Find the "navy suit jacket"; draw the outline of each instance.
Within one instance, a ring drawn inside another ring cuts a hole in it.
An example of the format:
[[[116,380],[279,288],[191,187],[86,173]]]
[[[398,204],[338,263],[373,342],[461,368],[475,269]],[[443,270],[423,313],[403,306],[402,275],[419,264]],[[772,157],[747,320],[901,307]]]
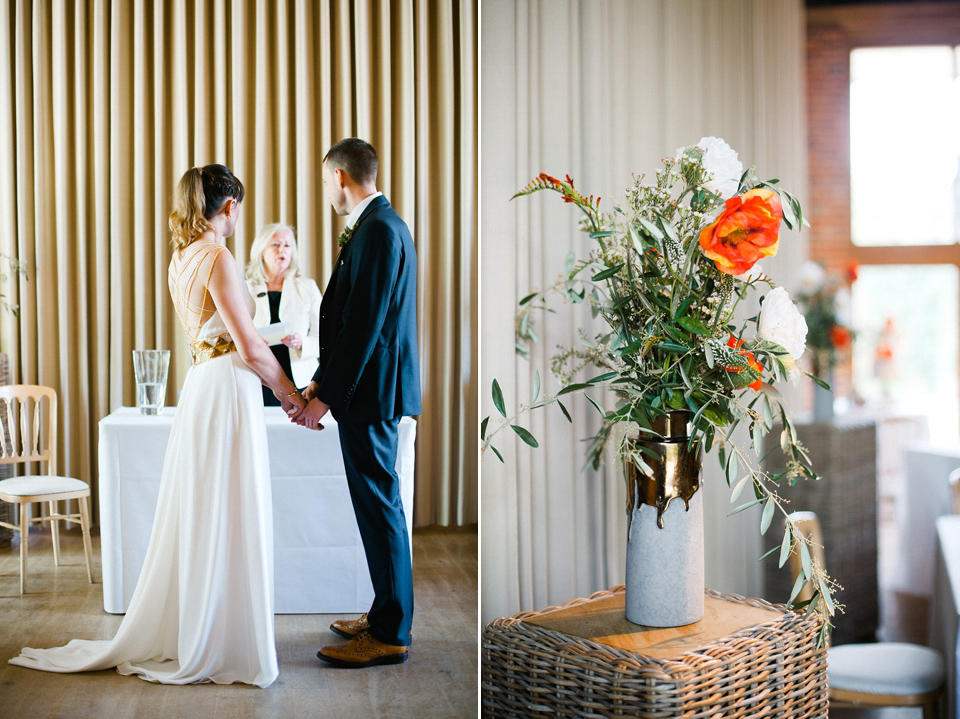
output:
[[[323,296],[320,311],[320,343],[319,366],[313,378],[319,385],[318,398],[329,406],[338,422],[372,422],[419,414],[421,410],[420,376],[417,343],[417,258],[409,229],[384,196],[378,196],[362,213],[348,242],[343,246]]]

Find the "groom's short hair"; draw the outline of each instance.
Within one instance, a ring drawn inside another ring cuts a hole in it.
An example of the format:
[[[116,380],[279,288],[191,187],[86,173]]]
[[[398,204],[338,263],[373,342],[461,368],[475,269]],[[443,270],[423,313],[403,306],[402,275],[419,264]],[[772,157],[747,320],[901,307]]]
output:
[[[369,143],[357,138],[347,138],[336,143],[329,149],[323,161],[329,163],[331,167],[343,169],[355,182],[362,185],[375,183],[378,169],[378,159],[376,150]]]

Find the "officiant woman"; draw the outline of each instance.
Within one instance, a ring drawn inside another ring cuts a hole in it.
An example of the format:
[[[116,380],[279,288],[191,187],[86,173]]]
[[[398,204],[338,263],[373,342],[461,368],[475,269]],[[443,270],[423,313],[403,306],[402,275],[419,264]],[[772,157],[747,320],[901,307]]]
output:
[[[259,328],[282,321],[288,332],[270,348],[286,374],[299,389],[308,385],[318,365],[319,347],[319,313],[321,294],[315,280],[301,276],[297,245],[293,228],[285,224],[273,223],[264,226],[255,239],[250,249],[250,261],[246,269],[246,281],[257,306],[253,324]],[[264,385],[263,397],[265,406],[281,406],[272,391]]]

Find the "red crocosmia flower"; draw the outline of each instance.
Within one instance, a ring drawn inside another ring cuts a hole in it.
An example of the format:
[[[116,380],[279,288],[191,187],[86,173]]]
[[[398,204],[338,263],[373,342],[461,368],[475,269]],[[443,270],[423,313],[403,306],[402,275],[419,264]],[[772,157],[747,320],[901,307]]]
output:
[[[762,375],[762,366],[756,361],[753,353],[741,351],[741,353],[747,360],[749,366],[759,374]],[[760,390],[762,384],[762,380],[758,378],[757,380],[749,384],[748,387],[754,390]]]
[[[829,331],[830,340],[834,347],[838,349],[844,349],[851,343],[851,333],[849,329],[840,325],[832,325]]]
[[[757,362],[753,353],[745,350],[738,350],[738,353],[746,359],[749,367],[758,373],[758,375],[762,375],[763,367]],[[732,335],[730,335],[727,342],[727,346],[733,348],[738,348],[743,345],[743,341],[737,339]],[[760,378],[746,386],[754,390],[759,390],[763,384]],[[724,367],[729,372],[740,372],[744,369],[740,367]]]
[[[727,200],[725,209],[716,221],[701,231],[699,241],[700,246],[705,255],[712,260],[721,272],[731,275],[745,274],[761,257],[775,256],[778,248],[780,223],[782,218],[782,207],[779,197],[774,191],[764,188],[758,188]]]

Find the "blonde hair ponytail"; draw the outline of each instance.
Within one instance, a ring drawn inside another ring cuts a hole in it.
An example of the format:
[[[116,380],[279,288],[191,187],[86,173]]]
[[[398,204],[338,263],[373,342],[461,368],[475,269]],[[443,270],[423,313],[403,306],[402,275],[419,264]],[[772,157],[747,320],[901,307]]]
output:
[[[210,227],[208,220],[212,219],[222,208],[228,199],[232,198],[238,203],[242,201],[245,192],[243,185],[226,166],[218,164],[213,164],[202,167],[194,167],[187,171],[180,180],[174,193],[173,204],[173,212],[169,215],[168,225],[173,235],[172,241],[175,248],[181,250],[188,246]]]
[[[169,217],[168,225],[173,235],[173,243],[176,249],[182,250],[207,229],[209,225],[203,217],[205,203],[201,168],[193,167],[185,173],[178,184],[174,194],[174,208]]]

